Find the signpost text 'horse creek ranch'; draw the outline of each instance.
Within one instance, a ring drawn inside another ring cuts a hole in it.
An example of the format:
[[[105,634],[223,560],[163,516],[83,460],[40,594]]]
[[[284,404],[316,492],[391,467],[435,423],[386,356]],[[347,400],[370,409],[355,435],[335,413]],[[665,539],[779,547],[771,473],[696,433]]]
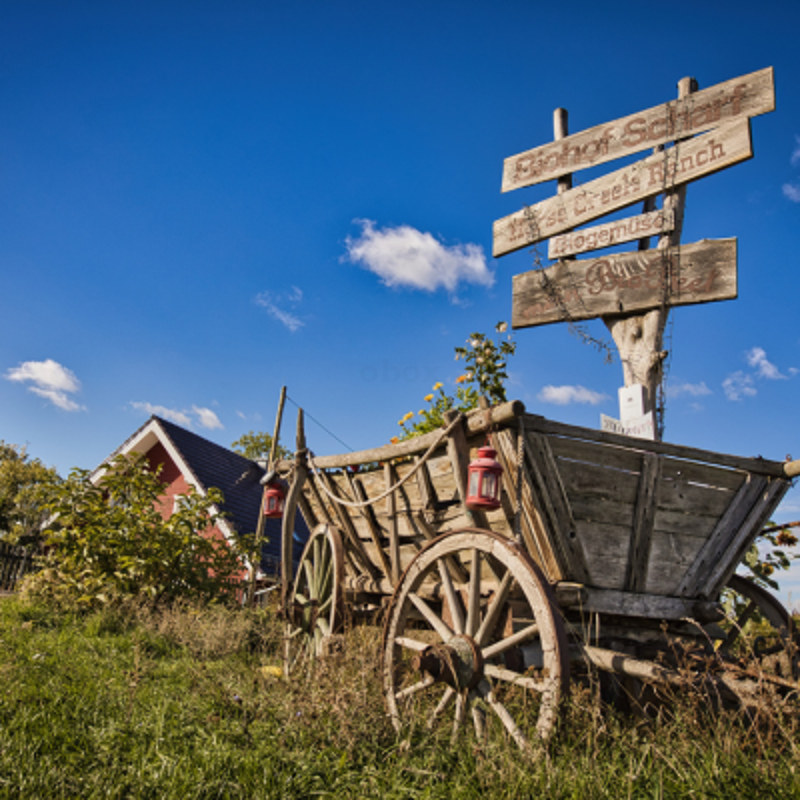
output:
[[[497,257],[536,243],[627,206],[753,157],[749,119],[743,119],[723,126],[689,141],[650,156],[633,164],[547,199],[494,222],[493,256]]]

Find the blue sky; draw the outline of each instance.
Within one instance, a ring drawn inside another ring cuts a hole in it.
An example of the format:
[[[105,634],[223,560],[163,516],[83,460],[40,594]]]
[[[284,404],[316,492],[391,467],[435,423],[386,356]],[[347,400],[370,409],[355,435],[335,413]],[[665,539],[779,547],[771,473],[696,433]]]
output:
[[[798,220],[800,216],[800,65],[796,43],[800,5],[789,2],[702,4],[462,2],[78,2],[5,1],[0,7],[0,435],[61,470],[96,466],[155,410],[226,446],[249,429],[272,428],[279,387],[354,450],[387,441],[437,380],[450,387],[460,372],[452,347],[510,317],[512,276],[532,268],[529,250],[491,259],[492,222],[554,193],[553,181],[501,195],[502,159],[553,139],[552,109],[567,107],[573,132],[672,100],[678,79],[691,74],[704,87],[774,65],[778,109],[753,120],[754,159],[689,186],[683,241],[739,237],[739,299],[673,311],[666,440],[742,455],[800,458],[800,428],[795,421],[800,367]],[[598,428],[601,412],[615,417],[622,372],[559,325],[517,331],[510,389],[535,414]],[[310,420],[307,435],[316,453],[339,452],[343,446]],[[776,518],[781,521],[800,518],[800,486],[789,493]],[[594,321],[592,334],[610,340],[601,322]],[[800,579],[788,584],[800,601]]]

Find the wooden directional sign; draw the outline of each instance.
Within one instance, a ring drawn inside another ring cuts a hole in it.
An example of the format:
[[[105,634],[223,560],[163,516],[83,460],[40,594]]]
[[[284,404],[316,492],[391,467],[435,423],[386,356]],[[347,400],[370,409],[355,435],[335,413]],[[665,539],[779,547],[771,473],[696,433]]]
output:
[[[621,157],[633,154],[676,139],[700,133],[734,120],[748,118],[772,111],[775,107],[773,68],[770,67],[720,84],[636,114],[588,129],[506,159],[504,163],[502,191],[508,191],[548,180]]]
[[[567,256],[604,248],[618,244],[668,232],[674,229],[674,214],[670,211],[657,210],[652,212],[577,231],[554,237],[549,240],[548,259],[555,260]]]
[[[702,303],[737,298],[737,243],[735,239],[710,240],[667,250],[657,249],[575,261],[563,261],[546,269],[530,271],[514,277],[512,323],[515,329],[569,320],[573,321],[658,308],[665,302],[670,306]]]
[[[651,156],[631,165],[547,199],[494,222],[493,256],[498,257],[572,229],[592,220],[679,185],[687,183],[752,157],[752,149],[749,120],[743,119]]]

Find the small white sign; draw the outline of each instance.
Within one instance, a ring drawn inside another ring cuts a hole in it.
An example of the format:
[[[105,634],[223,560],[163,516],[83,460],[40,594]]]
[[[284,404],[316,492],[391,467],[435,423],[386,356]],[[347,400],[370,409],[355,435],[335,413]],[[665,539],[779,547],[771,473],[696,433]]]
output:
[[[654,414],[651,412],[637,418],[621,421],[603,414],[601,414],[601,430],[610,432],[643,439],[655,440],[655,431]]]
[[[640,384],[634,384],[626,387],[622,387],[618,390],[620,414],[620,418],[622,422],[631,421],[645,416],[645,408],[646,388]]]

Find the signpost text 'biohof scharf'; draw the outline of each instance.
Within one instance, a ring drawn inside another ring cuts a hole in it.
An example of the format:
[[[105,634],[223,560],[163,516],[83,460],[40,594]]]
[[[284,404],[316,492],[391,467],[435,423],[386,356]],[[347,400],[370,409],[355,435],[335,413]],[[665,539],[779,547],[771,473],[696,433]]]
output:
[[[726,122],[760,115],[775,110],[773,69],[769,67],[652,108],[606,124],[602,124],[505,159],[501,191],[505,192],[558,177],[717,127]]]

